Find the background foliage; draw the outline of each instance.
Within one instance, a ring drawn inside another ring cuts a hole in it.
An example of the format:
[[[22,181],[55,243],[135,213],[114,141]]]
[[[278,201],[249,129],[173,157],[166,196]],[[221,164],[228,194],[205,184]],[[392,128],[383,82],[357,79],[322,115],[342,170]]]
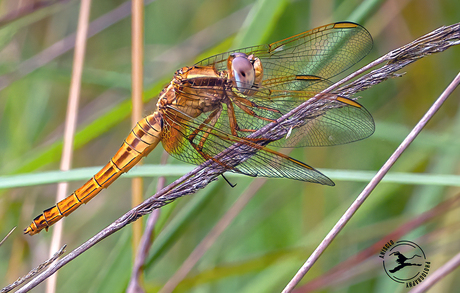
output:
[[[158,0],[148,2],[145,8],[145,83],[146,113],[154,109],[155,98],[177,69],[228,49],[275,41],[329,22],[349,20],[363,24],[374,37],[374,49],[360,66],[438,27],[459,22],[460,2],[445,0],[368,1],[194,0]],[[31,4],[10,0],[0,2],[0,111],[0,176],[32,173],[39,174],[40,184],[56,179],[46,171],[58,169],[73,55],[71,40],[76,28],[79,1],[49,1],[57,3],[20,15],[12,13]],[[337,180],[334,188],[286,180],[268,180],[214,245],[208,251],[175,292],[279,292],[365,185],[364,178],[353,180]],[[129,3],[122,1],[93,1],[91,17],[92,23],[86,56],[73,164],[74,168],[101,166],[114,154],[130,129],[130,30]],[[460,48],[453,48],[445,52],[425,58],[406,68],[404,77],[388,81],[362,93],[360,102],[374,115],[377,131],[371,138],[352,144],[327,148],[304,148],[292,150],[293,157],[319,168],[336,169],[331,178],[346,174],[345,169],[375,171],[383,164],[408,132],[457,73],[460,66]],[[458,187],[428,184],[427,180],[407,181],[400,183],[382,183],[302,282],[327,275],[334,267],[380,240],[389,240],[387,234],[459,192]],[[156,232],[158,238],[153,247],[146,268],[145,285],[153,292],[158,290],[174,273],[189,254],[241,194],[252,186],[254,178],[228,176],[237,187],[231,188],[221,179],[196,194],[179,200],[163,209]],[[54,204],[56,185],[25,184],[29,186],[0,190],[0,239],[14,226],[19,227],[0,249],[0,287],[7,285],[47,258],[51,233],[42,233],[33,237],[23,236],[21,232],[38,213]],[[129,281],[132,263],[131,232],[129,227],[107,239],[59,271],[58,292],[123,292]],[[420,136],[391,170],[396,172],[442,174],[459,174],[460,117],[457,90]],[[65,220],[64,241],[72,250],[129,209],[130,180],[121,178],[88,205],[81,208]],[[400,238],[417,242],[424,250],[434,270],[457,253],[460,238],[458,208],[453,207],[416,229],[409,231]],[[373,256],[362,260],[319,287],[325,292],[395,292],[405,290],[385,275],[376,251]],[[171,182],[190,168],[170,158],[167,167],[157,167]],[[460,285],[458,270],[441,281],[433,291],[451,292]],[[158,164],[163,151],[160,146],[144,160],[144,164]],[[158,179],[154,177],[146,177],[146,196],[153,194]],[[71,182],[70,189],[76,189],[82,184],[82,180]],[[82,170],[82,178],[90,177],[93,171]],[[119,10],[127,17],[117,17]],[[34,291],[44,291],[43,284]]]

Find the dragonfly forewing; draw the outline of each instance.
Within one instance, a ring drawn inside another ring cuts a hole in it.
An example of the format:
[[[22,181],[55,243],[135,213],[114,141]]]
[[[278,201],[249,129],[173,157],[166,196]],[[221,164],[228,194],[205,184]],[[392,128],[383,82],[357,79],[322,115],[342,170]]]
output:
[[[270,149],[262,145],[272,142],[270,140],[258,139],[250,139],[234,136],[220,129],[219,122],[214,125],[207,124],[197,119],[192,119],[179,123],[176,121],[166,127],[171,127],[183,134],[183,139],[178,140],[172,139],[163,139],[164,146],[172,156],[180,160],[195,164],[199,164],[206,160],[202,157],[213,160],[220,165],[230,171],[236,172],[255,177],[286,178],[332,186],[334,183],[327,177],[320,172],[308,165],[283,154]],[[239,148],[239,157],[228,157],[224,155],[230,147],[235,147]],[[219,119],[220,121],[224,121],[228,119],[226,111],[223,111]],[[190,148],[190,144],[200,147],[198,151],[196,148]],[[188,139],[193,132],[196,133],[192,140]],[[170,143],[174,144],[174,148],[170,148]],[[203,129],[198,132],[197,129]]]
[[[242,52],[248,55],[252,54],[258,57],[261,61],[264,67],[264,79],[270,79],[279,77],[301,75],[311,75],[320,77],[324,79],[328,79],[345,71],[358,62],[368,54],[372,48],[373,43],[372,38],[368,31],[358,24],[346,22],[342,22],[322,26],[291,37],[271,44],[250,47],[236,50],[213,56],[205,59],[197,63],[197,65],[214,65],[218,71],[227,70],[226,64],[228,57],[235,52]]]

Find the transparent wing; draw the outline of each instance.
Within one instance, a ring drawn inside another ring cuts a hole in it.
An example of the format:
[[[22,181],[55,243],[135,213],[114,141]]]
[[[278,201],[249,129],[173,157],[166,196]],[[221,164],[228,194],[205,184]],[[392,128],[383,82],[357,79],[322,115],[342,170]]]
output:
[[[201,100],[209,98],[210,93],[219,96],[229,96],[229,105],[222,104],[221,112],[213,127],[227,134],[245,138],[266,125],[276,120],[304,102],[308,101],[308,105],[304,109],[306,116],[301,124],[296,125],[292,130],[288,138],[273,142],[271,145],[285,147],[316,146],[328,146],[348,143],[369,137],[374,131],[374,121],[369,112],[360,104],[350,99],[332,94],[324,94],[318,99],[310,99],[315,95],[330,84],[327,80],[311,76],[308,80],[299,80],[296,75],[269,81],[268,86],[262,86],[253,96],[246,96],[232,89],[226,90],[223,85],[217,86],[213,85],[206,86],[202,83],[196,87],[191,83],[192,90],[182,87],[183,92],[179,92],[181,101],[186,104],[187,99],[194,100]],[[210,113],[204,113],[196,118],[190,118],[196,125],[200,125],[208,119]],[[302,88],[302,90],[289,90],[293,87]]]
[[[200,66],[214,66],[218,71],[227,70],[226,63],[228,58],[232,53],[239,52],[251,54],[260,59],[264,68],[264,80],[294,75],[318,76],[324,79],[328,79],[346,70],[359,61],[368,54],[372,47],[373,41],[368,31],[360,25],[349,22],[340,22],[319,27],[294,36],[271,44],[255,46],[231,51],[204,59],[196,64]]]
[[[256,115],[250,115],[238,106],[234,107],[235,115],[239,128],[244,130],[237,132],[239,137],[245,137],[251,134],[247,129],[259,129],[269,123],[259,117],[266,117],[275,120],[301,104],[308,100],[308,104],[303,109],[306,116],[301,123],[296,125],[292,128],[288,137],[273,142],[271,145],[283,147],[328,146],[350,143],[366,138],[373,134],[375,127],[373,119],[370,113],[361,105],[355,101],[338,95],[326,94],[317,99],[310,99],[315,93],[308,91],[271,91],[270,99],[261,96],[247,97],[253,104],[252,110]],[[222,129],[230,129],[232,125],[226,124]],[[276,110],[280,112],[272,111]]]
[[[200,119],[177,119],[182,114],[171,108],[163,111],[164,128],[162,140],[164,148],[174,157],[183,161],[194,164],[200,164],[209,159],[213,159],[231,171],[240,173],[251,176],[257,176],[277,178],[286,178],[327,185],[335,185],[332,181],[320,172],[305,164],[290,157],[272,150],[263,146],[259,146],[250,140],[233,136],[220,130],[218,122],[214,126],[202,123],[210,117],[201,117],[207,115],[201,115]],[[234,166],[231,162],[235,162],[238,158],[232,157],[229,163],[226,157],[220,160],[214,159],[217,155],[239,142],[239,148],[248,152],[252,152],[257,151],[252,156]]]

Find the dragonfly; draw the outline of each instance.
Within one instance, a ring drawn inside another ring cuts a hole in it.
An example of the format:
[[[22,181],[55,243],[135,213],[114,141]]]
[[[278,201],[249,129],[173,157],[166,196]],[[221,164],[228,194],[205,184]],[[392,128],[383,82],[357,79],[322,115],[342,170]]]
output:
[[[374,122],[370,113],[361,105],[351,98],[334,94],[324,94],[312,101],[305,119],[290,130],[284,139],[273,141],[263,137],[253,137],[256,131],[278,119],[332,84],[330,79],[350,68],[367,55],[373,46],[372,37],[364,27],[350,22],[338,22],[319,27],[273,43],[235,50],[209,57],[189,67],[183,67],[176,72],[172,80],[160,93],[155,111],[138,122],[129,134],[117,152],[103,168],[73,193],[35,218],[25,230],[25,234],[34,235],[54,224],[94,198],[101,190],[108,187],[122,174],[128,171],[147,155],[161,142],[165,150],[175,158],[193,164],[200,164],[211,160],[230,171],[252,176],[292,179],[332,186],[332,180],[312,167],[289,156],[274,150],[269,146],[284,147],[328,146],[353,142],[366,138],[374,132]],[[256,151],[253,155],[235,165],[230,165],[217,156],[236,143]]]

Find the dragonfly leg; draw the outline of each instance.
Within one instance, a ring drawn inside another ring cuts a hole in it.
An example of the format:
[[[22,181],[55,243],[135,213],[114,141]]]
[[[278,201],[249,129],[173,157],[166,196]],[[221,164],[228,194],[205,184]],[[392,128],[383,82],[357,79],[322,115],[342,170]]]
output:
[[[205,161],[207,160],[211,160],[218,164],[227,169],[236,171],[239,172],[235,168],[227,165],[216,159],[212,156],[207,154],[202,150],[202,145],[201,147],[197,144],[192,141],[190,141],[190,143],[195,150],[202,156]]]
[[[224,176],[224,174],[221,174],[222,178],[230,185],[230,187],[234,188],[237,184],[235,184],[237,183],[233,184]]]
[[[239,105],[244,105],[247,107],[252,107],[264,110],[269,111],[282,115],[282,113],[277,109],[267,107],[263,106],[260,106],[255,103],[254,102],[242,97],[236,96],[235,97],[235,102]]]
[[[211,132],[212,127],[214,127],[218,120],[222,111],[222,108],[219,108],[211,113],[207,119],[192,132],[188,137],[188,139],[193,148],[206,160],[212,160],[223,167],[227,169],[232,170],[239,172],[233,167],[229,166],[214,158],[214,157],[203,152],[203,148],[205,143]],[[230,137],[216,133],[212,134],[224,140],[237,142],[237,139],[233,139]],[[204,132],[198,144],[193,141],[200,132]]]
[[[190,134],[188,138],[191,144],[194,145],[193,141],[200,131],[201,132],[206,127],[209,129],[205,131],[199,142],[198,145],[199,148],[202,149],[206,140],[209,136],[210,132],[210,128],[214,126],[219,118],[223,108],[219,108],[211,113],[207,119]]]
[[[257,118],[270,122],[276,122],[276,120],[264,117],[261,116],[256,114],[253,110],[250,109],[245,105],[239,101],[238,100],[234,100],[235,104],[241,109],[248,114]],[[275,110],[265,107],[253,106],[256,108],[267,110],[267,109],[274,110],[272,111],[280,114],[282,113],[277,110]]]
[[[237,131],[246,132],[254,132],[258,130],[259,129],[243,129],[239,127],[232,102],[228,102],[227,104],[229,119],[230,127],[231,131],[234,136],[238,136],[238,135]],[[277,122],[274,120],[270,119],[262,117],[261,117],[254,112],[243,105],[239,105],[236,101],[234,102],[238,104],[236,105],[250,115],[271,122]],[[247,138],[245,139],[253,141],[255,142],[260,141],[266,139],[260,138],[250,138],[252,139]]]

